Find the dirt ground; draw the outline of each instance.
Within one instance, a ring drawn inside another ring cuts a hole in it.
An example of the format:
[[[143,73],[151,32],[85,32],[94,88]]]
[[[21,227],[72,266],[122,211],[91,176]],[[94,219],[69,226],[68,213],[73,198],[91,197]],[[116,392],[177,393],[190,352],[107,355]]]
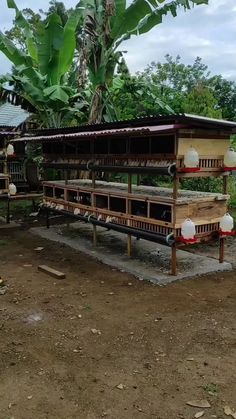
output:
[[[184,419],[193,418],[196,413],[205,410],[204,419],[215,418],[225,418],[223,407],[227,405],[236,410],[236,299],[235,272],[221,273],[171,284],[165,287],[156,286],[105,266],[86,256],[63,246],[33,236],[26,230],[0,230],[0,274],[8,286],[6,293],[0,297],[0,419],[94,419],[106,417],[116,419]],[[38,264],[46,264],[66,273],[66,279],[58,280],[37,271]],[[185,403],[194,399],[207,400],[212,407],[206,409],[190,407]],[[33,250],[39,246],[43,247],[42,251]]]

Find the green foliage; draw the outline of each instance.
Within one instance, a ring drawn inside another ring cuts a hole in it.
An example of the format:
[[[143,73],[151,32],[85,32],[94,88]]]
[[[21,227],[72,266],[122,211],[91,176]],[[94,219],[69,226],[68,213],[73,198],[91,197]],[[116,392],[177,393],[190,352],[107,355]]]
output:
[[[214,96],[212,92],[206,87],[202,85],[198,85],[188,94],[183,102],[183,108],[184,112],[199,115],[205,116],[213,118],[222,118],[222,113],[218,106],[217,101]]]
[[[49,126],[58,127],[78,122],[83,117],[82,110],[86,107],[86,103],[78,93],[78,90],[73,88],[68,85],[68,74],[73,62],[76,45],[75,31],[82,17],[80,9],[76,9],[70,13],[64,26],[63,25],[60,15],[51,12],[45,21],[39,21],[35,27],[29,22],[19,10],[13,0],[8,0],[8,6],[14,9],[16,14],[15,22],[22,31],[22,36],[24,37],[25,49],[16,46],[7,36],[0,32],[0,49],[11,61],[15,68],[12,74],[1,78],[0,83],[0,96],[3,100],[7,99],[16,104],[20,104],[25,108],[37,115],[37,119],[42,126]]]
[[[208,178],[191,178],[182,180],[181,184],[181,188],[187,190],[192,190],[205,192],[220,193],[222,192],[222,178],[210,178],[206,177]]]
[[[101,0],[81,0],[78,4],[84,11],[84,24],[81,30],[80,36],[83,49],[82,59],[86,60],[93,97],[90,110],[89,122],[94,123],[103,120],[110,120],[117,117],[110,92],[113,82],[116,67],[122,58],[122,53],[116,50],[124,40],[128,39],[133,35],[139,35],[149,31],[154,27],[162,22],[163,17],[169,14],[175,17],[179,8],[185,10],[190,9],[194,6],[200,4],[208,4],[208,0],[189,0],[185,1],[181,0],[168,1],[164,0],[153,0],[150,2],[146,0],[133,0],[127,7],[126,0],[106,0],[105,2]]]

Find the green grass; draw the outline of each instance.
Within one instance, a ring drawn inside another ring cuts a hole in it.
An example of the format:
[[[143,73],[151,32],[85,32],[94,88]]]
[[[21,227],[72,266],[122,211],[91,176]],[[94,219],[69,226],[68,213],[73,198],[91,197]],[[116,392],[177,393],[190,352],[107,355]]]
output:
[[[25,217],[29,216],[30,213],[33,212],[32,203],[29,201],[18,201],[20,202],[15,202],[10,204],[10,213],[13,218]],[[6,217],[7,207],[7,202],[1,202],[0,205],[0,216],[5,217]]]

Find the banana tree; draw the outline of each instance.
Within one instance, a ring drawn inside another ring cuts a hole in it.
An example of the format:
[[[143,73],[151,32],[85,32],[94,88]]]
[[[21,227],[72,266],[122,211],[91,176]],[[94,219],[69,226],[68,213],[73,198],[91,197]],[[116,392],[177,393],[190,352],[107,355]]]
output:
[[[89,78],[93,92],[93,96],[90,108],[89,123],[101,122],[102,119],[115,119],[115,111],[110,100],[109,94],[109,90],[113,80],[116,66],[122,56],[122,52],[118,51],[118,49],[124,41],[135,35],[141,35],[149,31],[157,25],[162,23],[163,17],[169,14],[175,17],[179,8],[187,10],[197,5],[204,4],[208,4],[208,0],[133,0],[129,6],[126,0],[81,0],[78,5],[84,12],[84,24],[80,36],[82,40],[81,56],[86,60],[89,73]]]
[[[14,69],[12,74],[0,78],[0,99],[11,101],[13,103],[20,104],[29,111],[34,113],[42,126],[47,127],[58,127],[70,123],[75,119],[81,116],[82,110],[86,104],[76,90],[70,87],[68,81],[68,73],[72,65],[76,46],[76,39],[75,32],[81,18],[81,9],[79,8],[71,12],[65,25],[63,26],[60,16],[55,13],[50,14],[45,22],[39,22],[36,27],[32,27],[17,7],[14,0],[7,0],[8,7],[14,9],[16,15],[15,19],[17,24],[22,28],[25,40],[26,48],[25,50],[18,48],[0,31],[0,49],[8,59],[12,62]]]

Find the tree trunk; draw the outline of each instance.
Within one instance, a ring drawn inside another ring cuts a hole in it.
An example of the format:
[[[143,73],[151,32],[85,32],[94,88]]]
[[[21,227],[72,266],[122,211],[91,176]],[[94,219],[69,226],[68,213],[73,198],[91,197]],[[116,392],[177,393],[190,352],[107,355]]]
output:
[[[96,88],[92,99],[90,111],[88,123],[91,124],[101,123],[102,122],[103,110],[103,92],[105,89],[105,87],[101,85],[98,85]]]

